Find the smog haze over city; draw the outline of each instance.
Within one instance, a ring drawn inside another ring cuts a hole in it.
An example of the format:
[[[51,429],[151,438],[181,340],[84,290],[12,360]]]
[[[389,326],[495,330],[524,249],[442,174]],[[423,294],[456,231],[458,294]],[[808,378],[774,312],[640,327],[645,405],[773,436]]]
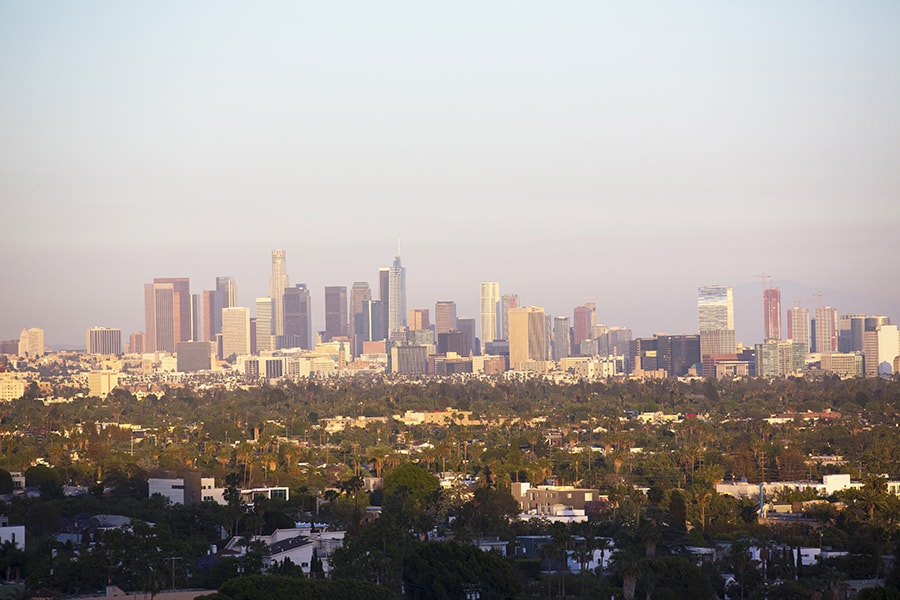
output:
[[[143,285],[156,277],[190,277],[192,293],[214,288],[216,275],[234,276],[242,307],[267,294],[272,248],[285,248],[290,282],[310,285],[315,329],[323,328],[323,286],[366,281],[376,288],[378,268],[389,265],[400,244],[411,309],[454,299],[460,316],[478,317],[479,281],[499,281],[501,293],[517,293],[521,303],[545,306],[549,314],[570,315],[575,305],[596,301],[598,322],[631,327],[636,334],[697,332],[697,286],[717,283],[735,287],[737,339],[751,344],[762,338],[761,273],[782,288],[784,309],[799,299],[812,308],[817,290],[840,311],[900,316],[900,281],[895,273],[900,250],[900,4],[895,2],[629,3],[342,3],[128,2],[28,3],[0,2],[0,248],[3,252],[0,339],[14,339],[23,327],[42,327],[49,344],[83,344],[85,329],[98,325],[134,331],[144,327]]]

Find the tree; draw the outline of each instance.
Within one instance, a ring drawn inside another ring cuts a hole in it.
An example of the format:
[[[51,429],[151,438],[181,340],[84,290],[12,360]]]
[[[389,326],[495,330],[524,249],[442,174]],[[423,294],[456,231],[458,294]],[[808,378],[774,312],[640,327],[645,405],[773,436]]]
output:
[[[405,488],[412,507],[423,509],[429,501],[440,488],[440,480],[425,469],[413,463],[406,462],[390,470],[385,477],[383,487],[385,499],[397,494],[400,488]]]
[[[29,468],[25,472],[26,486],[38,488],[43,498],[51,499],[63,497],[63,490],[61,477],[57,471],[49,467],[42,465],[37,465]]]
[[[0,494],[11,494],[13,491],[13,482],[11,474],[7,471],[3,469],[0,469]]]

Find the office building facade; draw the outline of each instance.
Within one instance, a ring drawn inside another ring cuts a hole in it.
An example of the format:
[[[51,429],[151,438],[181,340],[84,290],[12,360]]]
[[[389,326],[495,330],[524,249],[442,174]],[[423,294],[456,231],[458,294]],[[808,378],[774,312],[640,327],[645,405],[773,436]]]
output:
[[[272,251],[272,261],[269,288],[270,293],[269,296],[273,301],[273,318],[275,335],[280,336],[284,335],[284,292],[289,286],[289,280],[286,268],[286,251],[282,249],[276,249]]]
[[[122,355],[122,336],[121,329],[98,327],[87,329],[86,342],[86,354],[107,355]]]
[[[499,338],[498,318],[500,298],[499,286],[499,282],[482,282],[480,285],[480,335],[481,343],[489,342]]]

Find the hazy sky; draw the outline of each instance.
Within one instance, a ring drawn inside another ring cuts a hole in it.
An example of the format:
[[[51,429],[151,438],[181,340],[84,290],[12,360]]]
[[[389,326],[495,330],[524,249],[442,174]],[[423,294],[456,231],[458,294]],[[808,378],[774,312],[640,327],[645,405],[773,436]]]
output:
[[[0,339],[16,338],[22,326],[43,326],[48,343],[83,343],[85,328],[95,325],[143,330],[143,285],[154,277],[190,276],[193,292],[213,288],[216,275],[236,276],[241,305],[267,294],[271,249],[285,248],[290,280],[311,285],[315,327],[323,327],[323,287],[367,280],[375,288],[377,267],[389,265],[400,237],[410,308],[456,299],[460,316],[477,316],[479,281],[500,281],[501,293],[517,292],[522,302],[571,316],[572,306],[596,299],[600,322],[631,326],[636,334],[696,332],[696,287],[714,282],[755,289],[743,315],[738,304],[738,338],[749,343],[761,338],[760,272],[805,289],[856,293],[855,306],[834,305],[842,312],[879,312],[900,320],[900,3],[896,2],[471,2],[0,2]]]

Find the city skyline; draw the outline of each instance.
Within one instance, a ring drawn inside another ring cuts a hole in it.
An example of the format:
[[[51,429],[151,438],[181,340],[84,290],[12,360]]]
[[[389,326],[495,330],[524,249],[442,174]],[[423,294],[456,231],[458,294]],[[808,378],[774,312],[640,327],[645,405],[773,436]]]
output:
[[[809,291],[821,289],[775,279],[769,287],[763,289],[759,283],[746,282],[739,286],[701,285],[692,289],[692,296],[673,301],[672,305],[677,305],[686,311],[693,325],[688,324],[679,329],[674,326],[652,329],[642,327],[640,314],[636,322],[621,321],[601,318],[605,313],[603,304],[598,302],[595,310],[601,317],[595,321],[610,326],[624,326],[633,329],[635,337],[647,337],[655,334],[672,335],[699,333],[697,321],[697,295],[701,288],[732,288],[734,298],[731,310],[736,332],[736,341],[750,347],[764,340],[765,328],[764,315],[766,302],[765,297],[766,290],[777,284],[789,290],[795,304],[799,300],[814,320],[819,301],[826,307],[833,308],[837,315],[861,313],[868,314],[883,314],[893,319],[900,318],[895,311],[884,310],[888,303],[873,302],[853,293]],[[456,306],[457,316],[475,319],[479,335],[481,330],[481,281],[473,289],[467,290],[468,294],[460,294],[453,299],[424,301],[421,306],[408,303],[408,311],[426,309],[433,312],[435,305],[450,301]],[[312,312],[305,317],[311,320],[309,335],[315,337],[316,332],[325,332],[327,327],[327,317],[326,301],[329,291],[341,288],[347,300],[347,286],[326,285],[319,289],[311,289],[304,282],[287,288],[300,287],[308,294]],[[51,329],[47,339],[47,345],[79,348],[83,343],[85,331],[95,327],[105,327],[121,329],[124,337],[141,330],[146,337],[146,297],[138,313],[132,315],[129,322],[141,322],[133,328],[119,323],[104,323],[92,322],[78,333],[81,341],[60,341]],[[143,283],[146,296],[149,286],[170,287],[176,282],[183,287],[178,295],[182,305],[184,292],[189,285],[190,295],[203,302],[202,284],[186,277],[152,277],[152,283]],[[547,315],[567,317],[571,320],[586,306],[574,302],[566,309],[564,304],[557,310],[551,310],[547,304],[541,302],[539,295],[534,302],[521,299],[521,294],[506,290],[501,280],[498,284],[500,293],[504,295],[511,294],[519,296],[519,306],[530,304],[544,308]],[[247,308],[251,318],[257,318],[261,297],[256,297],[252,290],[245,290],[237,302],[237,307]],[[227,279],[232,295],[231,300],[236,299],[236,288],[244,289],[237,277],[214,276],[204,279],[206,283],[218,283]],[[24,323],[8,327],[10,334],[0,335],[0,339],[14,339],[22,328],[37,327],[47,330],[43,323]],[[787,322],[788,314],[793,307],[782,305],[780,310],[782,321]],[[182,336],[186,335],[190,324],[181,324]],[[207,339],[206,324],[201,324],[202,338]],[[378,271],[386,271],[385,266],[375,270],[374,282],[378,280]],[[258,291],[269,294],[270,288],[267,280],[265,288]],[[196,313],[203,316],[204,306],[197,307]],[[275,318],[273,313],[271,319],[272,329],[275,330]],[[365,283],[358,278],[352,278],[354,284]],[[171,339],[173,344],[190,338]],[[77,331],[72,325],[66,325],[66,330]],[[790,334],[786,330],[781,337],[786,340]],[[348,312],[348,332],[352,315]],[[498,303],[498,329],[500,308]],[[587,302],[590,307],[595,302]],[[877,307],[872,310],[865,307]],[[170,326],[176,326],[174,320]],[[754,313],[759,313],[757,320]],[[393,262],[400,257],[395,256]]]
[[[42,327],[49,345],[80,347],[90,326],[121,328],[124,336],[144,328],[142,287],[158,277],[190,278],[192,295],[215,289],[215,277],[234,276],[242,307],[269,295],[273,248],[287,251],[285,277],[310,289],[313,332],[324,329],[324,288],[368,281],[373,299],[380,298],[377,269],[390,265],[400,236],[409,297],[395,321],[444,299],[456,302],[458,316],[480,320],[479,284],[498,281],[500,293],[573,320],[572,308],[596,302],[596,322],[631,327],[637,335],[696,332],[696,288],[715,283],[734,287],[736,339],[748,345],[763,339],[761,288],[755,274],[768,272],[781,291],[781,320],[798,298],[814,314],[819,290],[838,312],[900,316],[900,280],[890,276],[900,250],[900,48],[898,3],[756,3],[751,6],[656,3],[618,6],[581,2],[563,7],[505,3],[455,5],[454,10],[395,3],[346,9],[302,3],[254,6],[224,1],[213,11],[205,5],[88,2],[73,5],[3,4],[0,10],[0,76],[11,84],[0,98],[0,254],[0,339],[14,339],[23,328]]]

